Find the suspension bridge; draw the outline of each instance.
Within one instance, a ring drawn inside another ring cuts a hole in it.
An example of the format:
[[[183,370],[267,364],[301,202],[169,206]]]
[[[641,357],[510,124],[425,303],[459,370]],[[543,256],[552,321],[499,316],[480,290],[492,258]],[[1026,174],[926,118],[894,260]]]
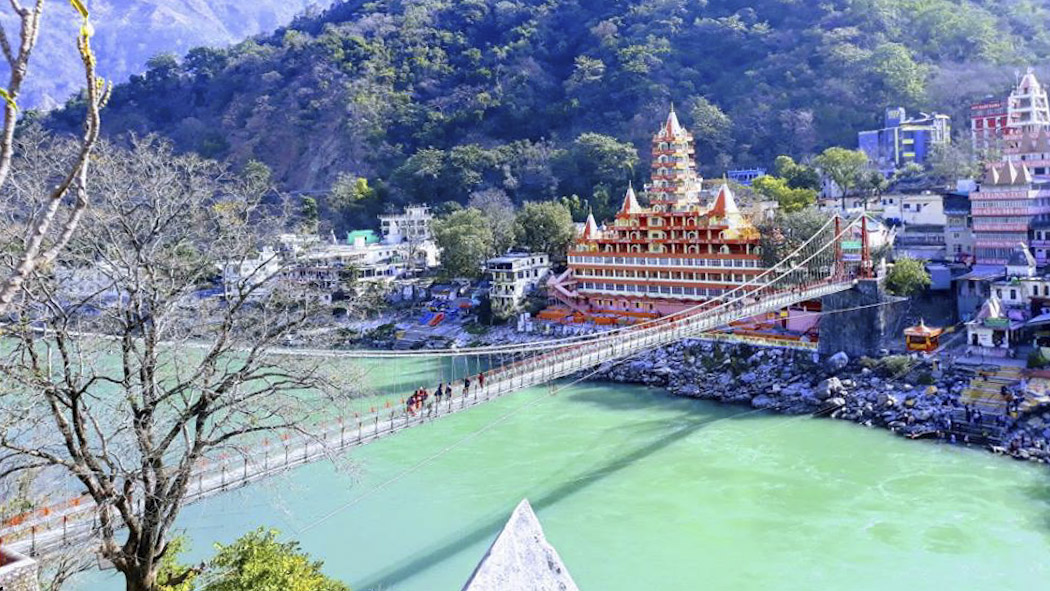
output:
[[[282,349],[274,352],[281,355],[331,358],[378,359],[432,358],[475,359],[477,369],[482,367],[481,359],[489,359],[482,384],[467,362],[461,375],[452,374],[451,379],[474,377],[474,388],[453,393],[421,412],[406,412],[403,405],[387,403],[291,434],[264,440],[252,449],[233,456],[210,457],[198,464],[186,495],[187,504],[255,482],[297,466],[320,460],[412,427],[422,425],[524,389],[554,382],[568,376],[593,374],[596,368],[686,339],[695,338],[739,320],[761,316],[852,288],[858,280],[874,277],[868,245],[867,216],[852,219],[832,218],[816,233],[760,275],[721,296],[669,316],[600,333],[525,344],[421,351],[354,351]],[[0,544],[22,553],[39,556],[66,547],[89,544],[95,537],[98,526],[98,508],[88,496],[78,496],[5,520],[0,526]]]

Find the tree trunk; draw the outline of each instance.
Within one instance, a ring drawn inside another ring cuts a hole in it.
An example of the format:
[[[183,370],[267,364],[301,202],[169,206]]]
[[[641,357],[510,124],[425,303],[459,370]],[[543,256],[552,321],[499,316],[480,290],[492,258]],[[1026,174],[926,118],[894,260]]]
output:
[[[155,591],[157,579],[157,568],[153,568],[138,566],[133,566],[124,571],[126,582],[126,591]]]

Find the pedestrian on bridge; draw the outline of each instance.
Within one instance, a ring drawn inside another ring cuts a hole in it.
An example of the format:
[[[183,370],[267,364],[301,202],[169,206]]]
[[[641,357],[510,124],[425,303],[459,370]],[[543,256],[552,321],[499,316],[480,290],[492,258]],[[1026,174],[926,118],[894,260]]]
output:
[[[468,394],[469,394],[471,383],[470,381],[469,376],[464,378],[463,385],[463,394],[465,398]]]
[[[434,412],[436,395],[432,398],[424,388],[422,391],[422,403],[426,410],[426,416],[432,416]]]
[[[483,371],[478,374],[478,387],[483,389],[484,388],[485,376],[485,372]]]
[[[406,413],[412,416],[416,415],[415,414],[415,408],[418,401],[419,391],[417,388],[417,391],[410,396],[406,402]]]

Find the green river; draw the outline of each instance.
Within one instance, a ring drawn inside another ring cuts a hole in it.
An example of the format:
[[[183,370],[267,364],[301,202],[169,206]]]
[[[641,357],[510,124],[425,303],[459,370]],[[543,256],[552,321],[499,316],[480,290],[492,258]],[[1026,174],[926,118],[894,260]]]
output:
[[[905,440],[849,423],[754,413],[747,409],[670,397],[658,390],[606,384],[580,384],[551,397],[544,388],[523,392],[352,451],[353,471],[341,471],[329,464],[308,465],[284,476],[188,507],[179,522],[193,544],[188,560],[208,556],[213,541],[228,542],[259,525],[277,528],[326,563],[325,572],[350,584],[354,590],[458,591],[516,503],[526,496],[533,504],[550,539],[583,591],[683,590],[944,589],[953,591],[1050,589],[1050,471],[977,451]],[[89,591],[123,590],[122,580],[110,573],[86,575],[80,588]]]

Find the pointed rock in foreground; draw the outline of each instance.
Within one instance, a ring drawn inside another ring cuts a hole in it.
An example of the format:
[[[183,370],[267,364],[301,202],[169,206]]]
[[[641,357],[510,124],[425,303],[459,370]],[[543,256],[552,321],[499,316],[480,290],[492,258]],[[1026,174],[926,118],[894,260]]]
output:
[[[526,498],[519,504],[465,586],[462,591],[579,591],[555,549],[547,542],[539,522]]]

